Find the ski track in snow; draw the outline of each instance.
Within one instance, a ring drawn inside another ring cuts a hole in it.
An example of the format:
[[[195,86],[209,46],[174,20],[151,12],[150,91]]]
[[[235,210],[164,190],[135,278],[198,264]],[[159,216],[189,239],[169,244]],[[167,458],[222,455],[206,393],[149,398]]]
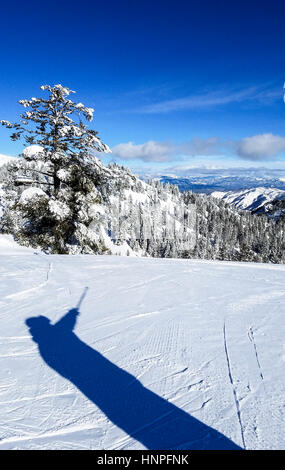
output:
[[[243,448],[246,449],[245,441],[244,436],[244,428],[241,420],[241,416],[240,403],[237,394],[236,386],[235,385],[232,374],[232,369],[229,356],[227,344],[226,333],[226,328],[225,321],[223,327],[224,345],[228,370],[229,379],[233,390],[234,399],[236,407],[237,417],[239,423],[241,434],[242,441],[243,445]]]
[[[260,376],[263,381],[264,379],[262,369],[260,363],[258,354],[257,349],[257,348],[254,336],[253,328],[251,327],[250,326],[248,333],[249,338],[253,345],[255,353],[257,364],[260,372]]]
[[[40,283],[34,287],[17,292],[9,295],[4,298],[9,299],[22,298],[27,295],[25,294],[29,294],[35,292],[44,287],[47,283],[49,279],[49,276],[52,270],[52,263],[48,263],[48,268],[46,272],[44,281]]]
[[[283,299],[285,266],[273,265],[187,260],[134,259],[109,256],[56,256],[36,255],[32,253],[18,256],[1,255],[1,281],[0,392],[0,449],[143,449],[142,444],[113,424],[96,405],[89,400],[70,382],[59,375],[43,361],[24,321],[31,316],[45,315],[54,323],[77,304],[85,287],[90,287],[82,304],[75,332],[87,345],[97,350],[120,368],[130,373],[146,387],[212,428],[216,429],[241,447],[248,449],[280,449],[285,447],[284,426],[284,303]],[[144,426],[146,430],[154,425],[156,419]]]

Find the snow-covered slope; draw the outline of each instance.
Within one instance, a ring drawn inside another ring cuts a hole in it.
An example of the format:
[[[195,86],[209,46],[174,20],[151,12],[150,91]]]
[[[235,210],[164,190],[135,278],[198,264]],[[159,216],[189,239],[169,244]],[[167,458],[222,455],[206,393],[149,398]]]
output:
[[[36,253],[36,250],[29,247],[22,246],[17,243],[14,239],[12,235],[8,235],[0,234],[0,257],[3,255],[8,255],[19,256],[17,255]]]
[[[257,188],[239,191],[234,191],[226,192],[216,191],[211,194],[214,198],[222,199],[229,204],[233,204],[236,208],[244,210],[254,211],[258,211],[269,203],[272,203],[273,201],[285,199],[285,190],[281,190],[280,189],[259,187]]]
[[[0,167],[7,164],[8,163],[15,160],[16,157],[4,155],[5,154],[0,154]]]
[[[277,200],[273,208],[266,204],[266,211],[270,210],[270,217],[255,217],[245,211],[240,211],[221,200],[206,195],[189,192],[181,193],[176,185],[164,184],[157,180],[146,182],[141,180],[124,167],[114,164],[106,166],[98,159],[94,159],[92,170],[91,192],[77,197],[79,202],[78,214],[79,220],[75,223],[72,217],[74,209],[72,201],[66,202],[55,198],[46,188],[46,183],[38,176],[34,175],[35,181],[27,180],[31,175],[21,174],[23,162],[19,161],[19,173],[15,181],[9,179],[14,171],[9,171],[3,180],[9,182],[0,187],[0,232],[13,234],[18,242],[25,246],[40,247],[46,252],[52,253],[125,255],[135,257],[148,256],[162,258],[193,258],[280,263],[285,261],[284,233],[283,222],[275,223],[276,218],[285,212],[285,200]],[[75,224],[76,230],[72,237],[67,229],[70,225]],[[67,175],[60,169],[61,178]]]
[[[185,204],[183,196],[176,187],[164,187],[159,181],[148,184],[134,175],[126,168],[114,164],[106,168],[98,161],[98,172],[104,182],[97,191],[100,202],[91,206],[94,222],[90,225],[97,237],[103,241],[107,249],[113,254],[136,256],[147,255],[156,256],[162,251],[175,253],[187,249],[193,249],[196,241],[196,209],[195,204]]]
[[[91,194],[83,199],[80,215],[86,224],[79,224],[80,242],[69,245],[67,251],[72,254],[79,253],[107,253],[134,256],[148,255],[153,256],[169,255],[175,256],[187,249],[193,249],[196,241],[196,213],[195,204],[185,204],[184,198],[177,187],[165,187],[158,181],[148,184],[134,175],[126,168],[113,164],[107,167],[98,159],[94,158],[93,165],[95,185]],[[13,198],[24,207],[35,206],[40,198],[45,201],[45,210],[41,209],[37,220],[49,213],[55,217],[58,225],[62,224],[69,212],[69,208],[61,202],[57,201],[46,192],[46,185],[45,176],[41,181],[20,173],[13,188],[5,189],[0,177],[0,219],[6,209],[11,206]],[[17,235],[18,226],[16,220],[24,225],[26,221],[21,221],[21,214],[14,211],[11,215],[7,209],[8,224],[6,218],[0,230]],[[33,240],[37,230],[31,230],[30,236],[25,239],[18,237],[20,241],[33,246],[38,246],[38,240]],[[22,154],[31,156],[37,146],[28,146]],[[91,249],[87,242],[88,235],[94,245]],[[61,170],[60,177],[64,179],[65,172]],[[52,245],[50,239],[44,247]],[[2,181],[8,180],[6,174]],[[19,161],[20,168],[24,162]],[[43,225],[48,224],[45,218]],[[11,219],[14,224],[11,229]],[[52,238],[51,233],[47,237]]]
[[[215,448],[280,449],[285,447],[284,422],[284,282],[285,266],[259,264],[186,260],[133,258],[110,256],[69,256],[32,254],[12,256],[1,253],[1,257],[0,418],[0,449],[68,449]],[[77,318],[76,308],[81,297],[82,301]]]

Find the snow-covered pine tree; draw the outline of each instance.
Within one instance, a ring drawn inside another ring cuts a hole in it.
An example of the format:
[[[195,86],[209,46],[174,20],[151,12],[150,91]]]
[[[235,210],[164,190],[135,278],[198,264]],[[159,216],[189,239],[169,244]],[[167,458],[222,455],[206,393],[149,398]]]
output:
[[[92,204],[100,201],[100,195],[97,189],[103,177],[103,167],[93,152],[110,152],[109,148],[100,139],[96,131],[88,128],[83,120],[92,121],[94,110],[69,99],[69,95],[76,92],[60,85],[45,85],[40,88],[48,93],[48,98],[34,98],[18,101],[26,110],[21,114],[19,123],[11,123],[2,119],[1,124],[12,130],[11,140],[17,140],[23,137],[27,145],[19,159],[8,167],[9,177],[5,188],[8,202],[6,212],[2,220],[2,230],[13,232],[20,243],[39,246],[53,253],[94,252],[99,251],[98,240],[89,228],[94,219],[92,212]]]

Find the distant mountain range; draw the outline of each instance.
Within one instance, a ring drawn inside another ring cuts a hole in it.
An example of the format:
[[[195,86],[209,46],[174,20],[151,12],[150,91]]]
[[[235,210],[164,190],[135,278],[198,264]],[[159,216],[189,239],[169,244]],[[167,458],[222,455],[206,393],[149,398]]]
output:
[[[155,178],[164,184],[170,184],[177,185],[181,192],[191,191],[194,193],[201,193],[211,195],[217,199],[221,199],[225,202],[232,205],[237,209],[250,211],[252,213],[265,214],[269,217],[277,220],[281,216],[285,216],[285,179],[283,170],[278,171],[274,170],[263,171],[259,170],[253,171],[239,170],[230,175],[230,170],[217,170],[211,173],[203,172],[199,174],[196,170],[192,176],[162,176]]]
[[[211,194],[215,198],[224,200],[226,203],[234,205],[238,209],[250,211],[252,213],[264,213],[270,217],[277,219],[281,216],[285,216],[285,190],[280,190],[273,188],[268,188],[260,187],[242,191],[232,191],[226,192],[216,191]]]
[[[273,175],[259,176],[240,174],[242,175],[236,174],[231,175],[220,173],[213,173],[215,174],[196,175],[184,177],[174,176],[160,176],[158,179],[164,184],[168,183],[177,185],[182,192],[189,191],[197,193],[211,194],[215,191],[222,191],[222,192],[246,190],[263,187],[264,188],[275,188],[285,191],[285,177],[272,174]]]

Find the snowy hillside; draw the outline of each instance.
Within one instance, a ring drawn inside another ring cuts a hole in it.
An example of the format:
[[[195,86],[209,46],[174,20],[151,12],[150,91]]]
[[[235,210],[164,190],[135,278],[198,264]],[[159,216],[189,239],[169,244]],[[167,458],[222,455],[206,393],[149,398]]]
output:
[[[285,214],[285,190],[279,190],[281,189],[258,187],[260,188],[250,189],[243,191],[236,191],[224,192],[216,191],[211,194],[215,198],[224,200],[225,202],[233,205],[238,209],[247,210],[256,213],[264,213],[273,218],[276,219]]]
[[[34,254],[34,250],[21,251],[16,247],[6,255],[7,239],[1,238],[1,269],[0,408],[0,449],[181,449],[219,448],[280,449],[285,447],[284,424],[284,282],[285,266],[211,261],[133,258],[110,256],[69,256]],[[79,317],[76,308],[81,297]]]
[[[269,188],[260,187],[241,191],[236,191],[224,192],[216,191],[211,194],[214,198],[222,199],[226,202],[233,205],[239,209],[253,211],[257,211],[270,202],[277,200],[285,199],[285,190],[280,190],[273,188]]]
[[[39,154],[38,145],[25,148],[22,156],[34,157],[39,168],[39,174],[33,171],[34,160],[18,159],[17,164],[6,166],[6,175],[2,175],[2,188],[0,184],[0,232],[12,234],[20,244],[55,254],[105,254],[135,256],[148,256],[162,258],[193,258],[280,263],[285,261],[284,236],[284,223],[275,224],[275,219],[270,220],[266,217],[256,217],[247,212],[242,212],[230,207],[223,201],[204,194],[196,194],[189,192],[181,193],[176,185],[164,184],[157,180],[146,182],[141,180],[128,169],[116,164],[105,165],[97,158],[93,158],[90,176],[82,183],[84,187],[88,178],[89,193],[76,192],[76,210],[65,181],[68,173],[61,168],[57,174],[63,186],[57,199],[53,194],[53,189],[46,190],[51,183],[46,180],[48,170],[38,158]],[[279,214],[283,207],[277,207]],[[33,168],[26,169],[27,163]],[[70,199],[65,200],[66,193]]]
[[[3,167],[1,166],[8,164],[6,163],[12,162],[14,161],[16,157],[4,155],[2,154],[0,154],[0,167]]]
[[[183,196],[175,186],[165,188],[159,181],[148,184],[134,175],[126,168],[114,164],[107,167],[98,159],[94,157],[93,164],[93,190],[89,197],[81,197],[80,216],[87,226],[78,224],[78,239],[67,247],[65,251],[73,254],[79,252],[90,253],[107,252],[117,255],[139,256],[143,255],[160,256],[161,252],[175,256],[185,250],[193,249],[196,242],[196,214],[195,205],[190,203],[186,205]],[[46,215],[51,214],[55,219],[55,225],[58,227],[65,222],[65,218],[70,212],[67,206],[61,201],[57,201],[46,192],[47,183],[44,175],[34,181],[35,175],[29,177],[22,169],[15,185],[5,190],[5,182],[10,178],[9,171],[2,179],[0,174],[0,220],[3,215],[7,206],[11,205],[10,200],[17,197],[22,208],[28,209],[30,205],[34,207],[42,200],[46,207],[41,207],[35,219],[37,224],[42,223],[45,241],[40,237],[42,247],[48,249],[54,236],[54,231],[49,229],[49,221]],[[17,237],[25,245],[39,246],[39,240],[36,236],[37,231],[31,223],[22,222],[26,228],[30,226],[30,231],[25,238],[18,235],[18,224],[22,217],[16,213],[8,214],[0,227],[0,231],[11,233]],[[23,155],[30,156],[39,154],[39,146],[33,145],[24,149]],[[60,177],[65,185],[66,173],[62,169]],[[24,163],[23,157],[17,161],[20,169]],[[92,249],[87,242],[87,235],[91,238]],[[32,180],[30,187],[25,185]],[[47,171],[43,165],[40,170]],[[25,184],[21,187],[20,182]]]
[[[21,246],[15,242],[12,235],[8,235],[0,234],[0,256],[4,255],[8,255],[17,256],[23,254],[32,253],[36,253],[36,250],[32,249],[33,248]]]
[[[97,170],[104,182],[97,189],[99,202],[90,208],[90,212],[95,215],[94,221],[90,226],[98,238],[103,241],[106,248],[113,254],[136,256],[146,255],[159,256],[162,251],[171,252],[172,256],[186,249],[193,249],[196,242],[196,209],[194,204],[185,204],[183,196],[176,187],[164,187],[159,181],[148,184],[132,174],[130,170],[116,164],[106,167],[98,160]]]

